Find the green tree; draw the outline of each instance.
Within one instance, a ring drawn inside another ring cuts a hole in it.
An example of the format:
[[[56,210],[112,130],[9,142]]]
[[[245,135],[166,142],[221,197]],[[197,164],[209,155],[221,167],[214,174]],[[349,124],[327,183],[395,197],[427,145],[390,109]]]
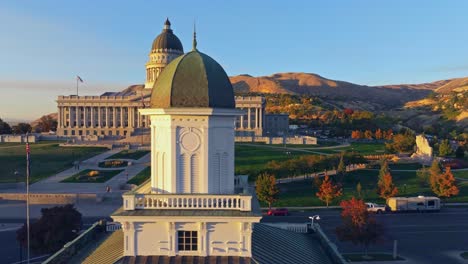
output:
[[[0,117],[0,134],[11,134],[12,132],[10,125],[6,122],[4,122]]]
[[[415,138],[414,134],[408,131],[407,131],[403,134],[398,134],[394,136],[393,137],[393,142],[385,144],[387,150],[391,152],[409,152],[413,150],[415,143]]]
[[[439,145],[439,156],[445,157],[446,156],[450,155],[452,151],[450,144],[448,140],[449,139],[444,139],[446,140],[442,140],[442,141]]]
[[[416,172],[418,178],[421,186],[425,186],[428,185],[430,176],[430,172],[429,168],[426,168],[423,164],[423,167]]]
[[[52,118],[50,115],[45,115],[41,117],[38,123],[34,128],[35,131],[38,132],[43,132],[56,131],[57,127],[57,120]]]
[[[32,131],[31,125],[27,123],[19,123],[11,128],[14,134],[24,134],[28,133]]]
[[[41,209],[42,217],[30,226],[30,244],[31,250],[37,253],[45,254],[54,252],[62,248],[64,244],[70,241],[76,237],[81,227],[82,223],[81,214],[70,204],[63,206],[58,206],[50,208],[45,208]],[[17,240],[23,247],[27,247],[27,234],[26,225],[23,225],[17,232]]]
[[[346,174],[346,166],[344,162],[344,153],[341,153],[340,159],[336,172],[338,177],[338,181],[341,185],[343,181]]]
[[[356,192],[357,194],[359,199],[362,199],[362,186],[360,182],[358,182],[356,186]]]
[[[256,193],[259,200],[268,203],[269,209],[271,209],[271,204],[278,200],[279,191],[278,187],[276,185],[276,179],[274,175],[272,175],[264,173],[264,174],[259,175],[259,176],[256,181]]]

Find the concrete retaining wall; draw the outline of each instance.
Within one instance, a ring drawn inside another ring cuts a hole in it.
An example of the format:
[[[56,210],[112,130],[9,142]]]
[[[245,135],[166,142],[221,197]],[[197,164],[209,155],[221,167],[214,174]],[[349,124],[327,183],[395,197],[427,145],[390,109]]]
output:
[[[27,137],[30,143],[34,143],[38,141],[36,135],[27,135],[29,136],[23,135],[0,135],[0,143],[25,143],[26,141],[26,139]]]
[[[286,137],[271,137],[251,136],[236,136],[235,139],[236,142],[258,143],[273,144],[287,144],[310,145],[316,145],[317,143],[317,138],[313,137],[306,136]]]
[[[103,197],[101,195],[93,194],[59,194],[37,193],[30,193],[29,198],[30,204],[76,204],[80,202],[101,202]],[[26,193],[0,193],[0,200],[7,200],[26,201]]]

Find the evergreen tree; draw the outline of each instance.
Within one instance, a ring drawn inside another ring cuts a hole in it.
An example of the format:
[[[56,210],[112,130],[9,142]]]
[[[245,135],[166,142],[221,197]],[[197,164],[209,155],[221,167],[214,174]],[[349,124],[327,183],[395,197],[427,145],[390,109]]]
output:
[[[446,140],[442,140],[442,141],[439,145],[439,156],[445,157],[446,156],[450,155],[452,152],[452,150],[449,142],[448,139],[444,139]]]

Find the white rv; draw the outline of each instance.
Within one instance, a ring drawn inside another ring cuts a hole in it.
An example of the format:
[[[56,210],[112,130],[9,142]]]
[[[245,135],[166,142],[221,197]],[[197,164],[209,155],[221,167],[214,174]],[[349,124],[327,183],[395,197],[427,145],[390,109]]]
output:
[[[387,204],[392,212],[403,211],[440,211],[440,199],[436,197],[431,197],[419,196],[417,197],[392,197],[387,199]]]

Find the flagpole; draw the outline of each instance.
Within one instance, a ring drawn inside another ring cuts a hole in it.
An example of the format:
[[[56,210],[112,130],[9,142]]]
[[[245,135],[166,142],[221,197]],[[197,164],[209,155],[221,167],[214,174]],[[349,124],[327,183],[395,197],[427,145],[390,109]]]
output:
[[[27,205],[26,203],[27,231],[27,263],[29,264],[30,260],[30,218],[29,213],[30,215],[29,208],[29,187],[30,167],[30,148],[29,144],[28,133],[26,135],[26,144],[27,158],[26,179],[26,199]]]
[[[76,85],[77,97],[78,95],[78,91],[79,83],[79,79],[77,75],[76,80]]]

